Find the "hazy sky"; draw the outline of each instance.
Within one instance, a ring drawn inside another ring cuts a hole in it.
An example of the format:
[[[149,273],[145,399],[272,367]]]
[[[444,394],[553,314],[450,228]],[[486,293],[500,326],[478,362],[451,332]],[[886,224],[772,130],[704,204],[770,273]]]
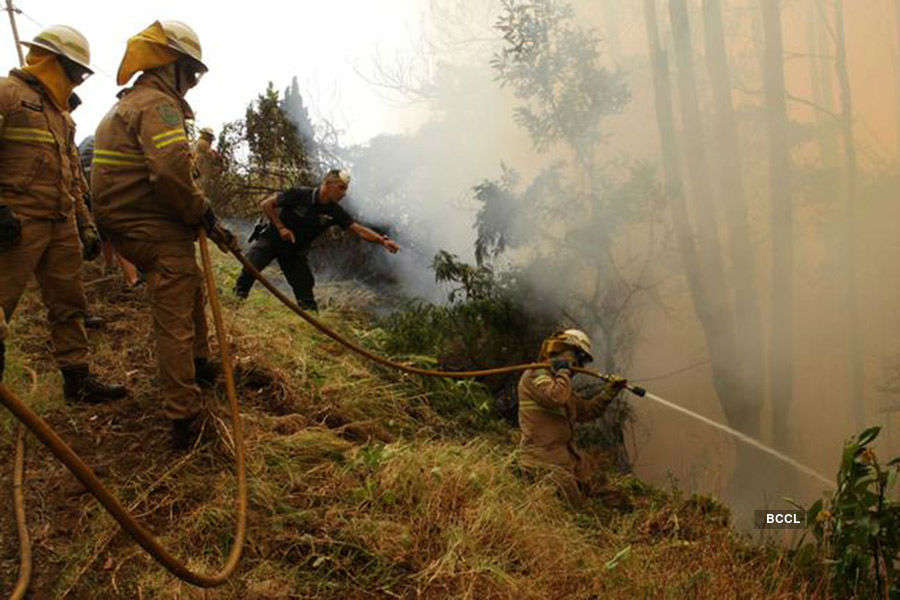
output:
[[[211,70],[186,97],[197,114],[197,125],[217,128],[221,123],[240,117],[249,101],[271,80],[282,90],[295,74],[299,79],[302,92],[315,117],[321,115],[335,121],[339,128],[346,131],[343,142],[361,142],[378,133],[400,131],[411,116],[408,110],[389,102],[354,72],[354,65],[366,71],[373,55],[415,52],[412,43],[420,29],[422,0],[346,0],[283,2],[262,0],[246,3],[229,2],[157,0],[152,2],[66,1],[15,0],[14,5],[24,13],[16,16],[21,39],[31,39],[43,26],[59,23],[73,26],[89,38],[96,74],[77,90],[85,103],[73,114],[78,125],[77,140],[91,133],[115,100],[115,75],[128,38],[156,20],[178,19],[190,25],[200,37],[204,59]],[[9,69],[17,62],[7,17],[0,19],[0,68]]]

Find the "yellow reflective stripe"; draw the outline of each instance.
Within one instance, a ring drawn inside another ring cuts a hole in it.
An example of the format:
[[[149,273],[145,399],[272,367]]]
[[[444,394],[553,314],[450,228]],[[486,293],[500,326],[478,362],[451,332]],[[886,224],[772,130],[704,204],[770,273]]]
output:
[[[29,128],[11,127],[7,127],[4,131],[9,133],[24,134],[33,134],[50,137],[53,137],[51,132],[45,129]]]
[[[145,157],[141,154],[125,153],[116,151],[95,149],[95,156],[100,156],[115,157],[139,160],[143,161]]]
[[[184,135],[184,129],[180,127],[175,129],[174,129],[155,135],[151,139],[155,142],[175,134],[180,134]]]
[[[163,148],[171,144],[176,142],[183,141],[187,142],[187,137],[183,134],[178,136],[177,136],[162,142],[156,144],[156,148],[159,149]]]
[[[562,407],[557,407],[549,408],[538,404],[530,399],[520,398],[519,401],[519,409],[526,412],[531,411],[544,413],[558,416],[565,417],[565,413]]]
[[[118,165],[123,166],[142,166],[143,162],[140,162],[128,159],[120,159],[99,157],[95,157],[92,162],[94,164]]]
[[[0,137],[4,140],[14,141],[33,142],[52,144],[55,144],[55,139],[51,137],[45,137],[33,135],[26,135],[4,134]]]
[[[537,375],[533,380],[534,385],[541,385],[548,382],[553,383],[553,378],[548,375]]]
[[[49,130],[33,128],[11,127],[6,127],[0,137],[5,140],[32,142],[55,143],[56,141],[52,134]]]

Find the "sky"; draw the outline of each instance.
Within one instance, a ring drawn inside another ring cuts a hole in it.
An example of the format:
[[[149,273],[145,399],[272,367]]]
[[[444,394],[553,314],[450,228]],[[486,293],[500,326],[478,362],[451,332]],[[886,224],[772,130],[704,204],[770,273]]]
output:
[[[186,97],[197,115],[197,127],[210,126],[217,130],[222,123],[241,117],[248,103],[272,81],[283,91],[295,74],[313,117],[326,117],[344,131],[343,143],[360,143],[380,133],[406,131],[415,119],[410,108],[391,102],[357,73],[370,70],[372,56],[415,52],[413,41],[419,36],[423,0],[331,0],[327,2],[258,0],[248,3],[212,2],[207,0],[136,2],[33,0],[16,0],[13,5],[23,12],[16,17],[21,39],[31,39],[44,25],[67,24],[81,31],[89,40],[96,74],[76,90],[85,103],[73,114],[78,126],[77,140],[93,132],[98,122],[115,101],[115,75],[128,38],[157,20],[182,20],[198,33],[209,72]],[[9,69],[18,63],[7,18],[0,20],[0,68]]]

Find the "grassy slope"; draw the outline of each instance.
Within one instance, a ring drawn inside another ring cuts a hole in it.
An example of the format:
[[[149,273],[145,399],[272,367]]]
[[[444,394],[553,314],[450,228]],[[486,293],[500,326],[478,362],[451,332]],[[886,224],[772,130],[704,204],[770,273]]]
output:
[[[466,598],[799,598],[826,595],[772,549],[755,547],[730,534],[716,505],[652,489],[632,477],[609,476],[612,493],[631,510],[608,508],[599,500],[577,513],[562,504],[547,481],[525,482],[514,469],[516,432],[487,418],[485,397],[477,385],[422,380],[377,369],[312,331],[259,289],[240,309],[226,296],[227,317],[238,359],[238,381],[246,426],[250,493],[249,537],[238,574],[222,589],[202,592],[176,580],[146,556],[32,437],[27,464],[27,512],[36,548],[33,591],[38,598]],[[223,390],[217,388],[205,440],[184,457],[168,450],[168,431],[153,393],[153,362],[148,319],[142,300],[111,283],[89,290],[96,312],[110,319],[106,332],[91,335],[99,372],[118,380],[129,379],[135,393],[129,401],[110,407],[65,407],[60,398],[59,378],[46,357],[46,328],[35,292],[29,293],[15,321],[8,383],[44,415],[168,546],[198,569],[215,568],[227,552],[232,538],[234,481]],[[0,522],[0,596],[8,592],[19,565],[11,511],[2,510]],[[369,327],[362,313],[337,306],[322,312],[327,321],[377,349],[382,333]],[[10,482],[12,423],[4,410],[0,416],[0,477]],[[222,259],[216,274],[227,290],[235,273]],[[29,393],[29,367],[38,374],[36,387]]]

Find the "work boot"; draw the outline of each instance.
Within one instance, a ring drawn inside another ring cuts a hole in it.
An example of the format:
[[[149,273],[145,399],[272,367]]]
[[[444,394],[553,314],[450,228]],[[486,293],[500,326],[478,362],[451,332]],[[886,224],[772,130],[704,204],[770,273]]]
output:
[[[195,382],[202,387],[209,388],[214,386],[218,377],[222,370],[220,363],[210,361],[207,357],[199,357],[194,359],[195,371]]]
[[[318,313],[319,308],[317,302],[314,300],[298,300],[298,304],[303,310],[307,312]]]
[[[87,366],[63,367],[61,371],[64,379],[64,396],[67,403],[85,403],[94,404],[124,398],[128,392],[124,386],[104,384],[95,376],[91,374]]]
[[[199,418],[195,416],[185,418],[172,420],[172,443],[173,449],[179,452],[183,452],[189,450],[197,440],[199,433]]]
[[[101,329],[105,324],[105,319],[101,317],[94,315],[87,315],[84,319],[84,326],[88,329]]]
[[[234,295],[238,298],[242,300],[246,300],[249,296],[250,288],[246,288],[239,286],[237,283],[233,289]]]
[[[5,352],[6,348],[4,343],[6,342],[0,341],[0,382],[4,381],[3,380],[3,376],[5,368]]]

